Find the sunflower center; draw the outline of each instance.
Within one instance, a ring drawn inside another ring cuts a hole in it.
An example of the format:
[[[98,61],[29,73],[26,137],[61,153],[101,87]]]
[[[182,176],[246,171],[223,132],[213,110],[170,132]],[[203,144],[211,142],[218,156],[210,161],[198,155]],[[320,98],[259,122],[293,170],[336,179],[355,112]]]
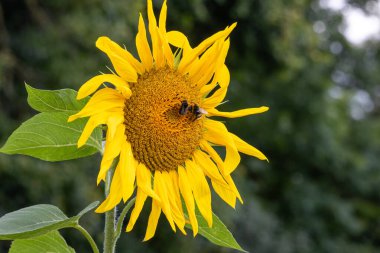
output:
[[[197,119],[196,114],[193,109],[180,113],[181,108],[184,109],[184,101],[186,100],[191,109],[200,103],[199,89],[191,85],[187,78],[183,76],[175,70],[166,67],[159,69],[153,69],[139,77],[138,82],[129,84],[133,95],[126,101],[124,112],[127,139],[131,144],[133,152],[134,158],[151,170],[166,171],[177,169],[178,165],[184,164],[185,160],[190,158],[192,154],[198,146],[202,136],[202,128],[203,118]]]

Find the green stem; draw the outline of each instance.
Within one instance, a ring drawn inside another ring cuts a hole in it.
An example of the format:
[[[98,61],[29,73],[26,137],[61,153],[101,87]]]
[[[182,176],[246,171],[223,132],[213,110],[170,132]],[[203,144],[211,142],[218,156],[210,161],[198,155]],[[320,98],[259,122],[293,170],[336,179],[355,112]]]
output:
[[[115,243],[116,243],[120,236],[124,219],[127,213],[130,209],[134,203],[135,202],[135,198],[134,198],[130,200],[124,208],[119,217],[117,222],[116,231],[114,239]]]
[[[91,236],[83,227],[78,224],[74,228],[80,231],[85,237],[88,241],[91,246],[93,253],[99,253],[99,250],[95,242]]]
[[[114,253],[115,247],[114,237],[115,231],[115,218],[116,206],[114,209],[109,211],[105,213],[105,218],[104,239],[104,247],[103,252],[106,253]],[[105,194],[106,198],[109,195],[110,191],[111,180],[113,172],[113,166],[107,173],[105,185]]]

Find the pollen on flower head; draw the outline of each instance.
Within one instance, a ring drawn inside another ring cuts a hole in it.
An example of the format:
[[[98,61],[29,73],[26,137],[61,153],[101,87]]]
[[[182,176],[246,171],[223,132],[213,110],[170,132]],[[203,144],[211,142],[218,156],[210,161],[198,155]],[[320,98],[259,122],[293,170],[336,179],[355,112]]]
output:
[[[199,89],[192,86],[185,76],[181,75],[175,70],[168,67],[158,69],[154,69],[140,76],[137,82],[131,84],[130,88],[133,95],[125,102],[124,116],[125,132],[127,139],[131,144],[134,157],[152,171],[163,171],[176,170],[179,165],[183,165],[185,161],[190,158],[192,154],[199,145],[202,135],[202,119],[196,119],[194,115],[190,112],[183,115],[179,113],[181,102],[185,100],[195,104],[199,103],[201,99],[199,93]]]

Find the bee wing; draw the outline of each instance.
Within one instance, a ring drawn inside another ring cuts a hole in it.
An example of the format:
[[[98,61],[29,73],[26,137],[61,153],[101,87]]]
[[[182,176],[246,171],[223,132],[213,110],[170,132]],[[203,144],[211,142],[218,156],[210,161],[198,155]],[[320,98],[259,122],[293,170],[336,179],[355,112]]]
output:
[[[204,109],[199,107],[199,112],[202,114],[206,114],[207,116],[208,112]]]

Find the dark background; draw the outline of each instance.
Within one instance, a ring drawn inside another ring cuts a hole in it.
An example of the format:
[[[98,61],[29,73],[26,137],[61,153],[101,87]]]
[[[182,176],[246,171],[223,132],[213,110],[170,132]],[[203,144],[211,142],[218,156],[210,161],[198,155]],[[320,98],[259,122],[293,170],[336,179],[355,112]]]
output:
[[[227,63],[231,71],[232,78],[226,104],[220,109],[228,110],[265,105],[270,106],[270,112],[259,115],[225,121],[229,129],[263,151],[269,159],[268,163],[243,155],[242,163],[233,175],[245,202],[234,210],[214,196],[213,207],[218,216],[225,222],[243,248],[255,253],[313,253],[334,252],[353,253],[380,252],[380,120],[380,41],[369,41],[359,46],[352,46],[341,33],[343,22],[342,13],[321,7],[317,0],[221,0],[191,1],[169,0],[168,30],[179,30],[188,35],[192,46],[237,20],[238,25],[231,35],[231,45]],[[94,47],[98,36],[106,35],[135,53],[134,37],[137,29],[138,12],[146,13],[146,1],[56,0],[0,0],[0,145],[24,121],[36,113],[27,106],[24,81],[35,87],[44,89],[79,88],[86,80],[102,71],[107,72],[106,65],[112,66],[105,55]],[[0,215],[30,205],[45,203],[57,205],[68,215],[74,215],[91,202],[102,199],[102,187],[96,187],[96,178],[100,159],[99,155],[74,161],[50,163],[23,156],[9,156],[0,154]],[[171,231],[166,220],[161,218],[155,238],[143,243],[149,209],[148,203],[133,232],[122,234],[117,252],[234,252],[212,245],[200,236],[193,239],[191,233],[186,237]],[[89,213],[82,223],[95,237],[101,248],[103,216]],[[79,252],[90,252],[89,245],[77,231],[66,229],[63,233],[69,244]],[[369,13],[372,1],[352,0],[348,4]],[[0,252],[6,252],[10,243],[1,241]],[[157,12],[161,6],[162,1],[153,1]]]

